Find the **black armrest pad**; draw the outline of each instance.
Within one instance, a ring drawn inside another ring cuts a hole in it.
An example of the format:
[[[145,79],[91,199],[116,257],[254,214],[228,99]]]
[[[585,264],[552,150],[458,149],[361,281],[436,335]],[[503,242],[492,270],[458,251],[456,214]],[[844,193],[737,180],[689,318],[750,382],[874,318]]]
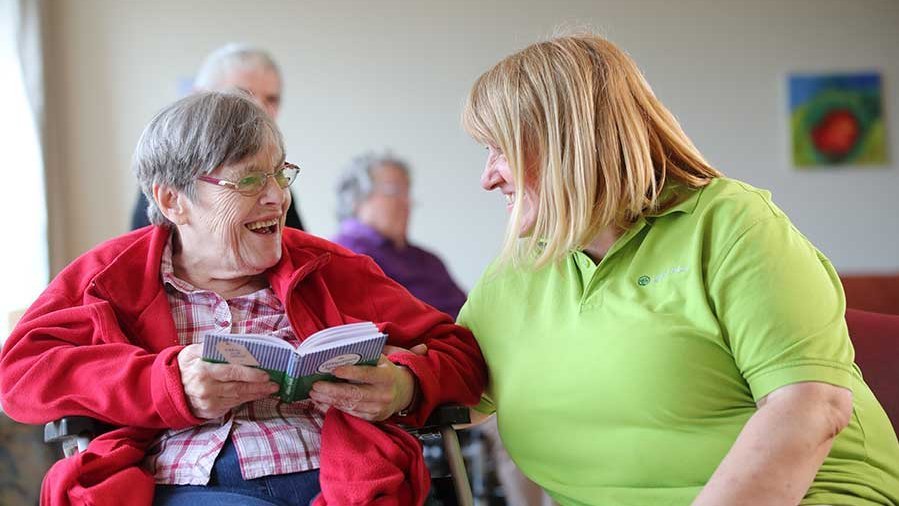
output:
[[[469,407],[460,405],[441,405],[434,409],[422,428],[435,427],[442,427],[461,424],[467,424],[471,422],[470,417]]]

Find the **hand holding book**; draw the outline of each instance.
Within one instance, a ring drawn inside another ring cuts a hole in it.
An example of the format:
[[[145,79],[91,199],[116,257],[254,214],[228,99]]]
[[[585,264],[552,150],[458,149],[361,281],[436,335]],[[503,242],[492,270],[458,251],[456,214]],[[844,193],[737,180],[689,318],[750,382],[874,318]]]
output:
[[[317,382],[310,393],[310,397],[320,405],[332,406],[356,417],[371,421],[381,421],[387,419],[414,404],[417,390],[416,380],[413,374],[404,366],[395,364],[382,355],[376,367],[342,367],[334,371],[336,376],[347,381],[342,383]]]
[[[331,327],[309,336],[296,349],[285,340],[272,336],[253,334],[206,334],[203,345],[203,359],[209,362],[238,364],[257,367],[267,372],[272,381],[280,385],[279,396],[284,402],[292,402],[307,398],[314,383],[318,381],[335,381],[340,380],[333,373],[334,369],[343,365],[377,365],[387,337],[371,322],[364,322]]]
[[[280,386],[269,380],[269,375],[264,371],[244,366],[227,364],[210,364],[202,359],[202,344],[193,344],[182,349],[177,357],[184,392],[191,411],[197,418],[208,419],[219,418],[238,405],[268,396],[278,391]]]

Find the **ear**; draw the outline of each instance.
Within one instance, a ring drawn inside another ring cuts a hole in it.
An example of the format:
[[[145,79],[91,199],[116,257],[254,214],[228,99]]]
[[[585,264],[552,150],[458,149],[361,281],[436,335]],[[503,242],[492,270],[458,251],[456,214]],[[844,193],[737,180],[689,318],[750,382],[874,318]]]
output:
[[[187,211],[188,209],[186,196],[171,187],[153,184],[153,196],[156,203],[162,214],[170,221],[176,225],[182,225],[187,223]]]

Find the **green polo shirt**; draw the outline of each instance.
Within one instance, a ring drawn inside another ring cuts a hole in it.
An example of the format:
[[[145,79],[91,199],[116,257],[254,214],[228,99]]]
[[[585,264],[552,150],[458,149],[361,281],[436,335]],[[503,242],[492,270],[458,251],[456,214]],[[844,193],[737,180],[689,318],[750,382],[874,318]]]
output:
[[[899,444],[886,416],[859,373],[845,323],[842,289],[834,269],[771,201],[769,193],[723,177],[697,191],[672,183],[663,195],[674,204],[661,213],[640,220],[618,239],[598,266],[582,252],[572,253],[559,265],[532,271],[492,268],[478,281],[458,319],[475,333],[491,372],[491,386],[482,408],[497,411],[500,434],[509,453],[522,470],[563,505],[688,505],[699,493],[756,409],[756,401],[779,387],[802,381],[819,381],[852,389],[854,406],[851,422],[838,438],[802,504],[899,504]]]

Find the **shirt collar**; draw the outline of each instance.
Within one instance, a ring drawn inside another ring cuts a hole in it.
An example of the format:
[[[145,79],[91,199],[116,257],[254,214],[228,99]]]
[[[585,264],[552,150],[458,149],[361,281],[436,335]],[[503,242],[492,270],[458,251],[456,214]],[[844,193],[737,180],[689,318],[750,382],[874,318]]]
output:
[[[174,271],[173,262],[173,249],[174,237],[176,232],[173,230],[163,250],[160,265],[160,272],[163,283],[167,286],[169,286],[178,291],[187,294],[198,291],[198,289],[188,282],[177,277]]]
[[[691,187],[684,183],[673,178],[669,177],[658,198],[659,206],[659,210],[647,214],[646,217],[660,217],[675,213],[681,213],[692,214],[699,202],[699,198],[704,188],[704,187],[697,188]]]
[[[605,256],[607,257],[624,246],[646,226],[652,226],[654,219],[676,213],[692,214],[698,205],[700,196],[704,187],[697,188],[691,187],[680,181],[669,177],[659,196],[660,209],[640,216],[636,220],[612,246]]]

